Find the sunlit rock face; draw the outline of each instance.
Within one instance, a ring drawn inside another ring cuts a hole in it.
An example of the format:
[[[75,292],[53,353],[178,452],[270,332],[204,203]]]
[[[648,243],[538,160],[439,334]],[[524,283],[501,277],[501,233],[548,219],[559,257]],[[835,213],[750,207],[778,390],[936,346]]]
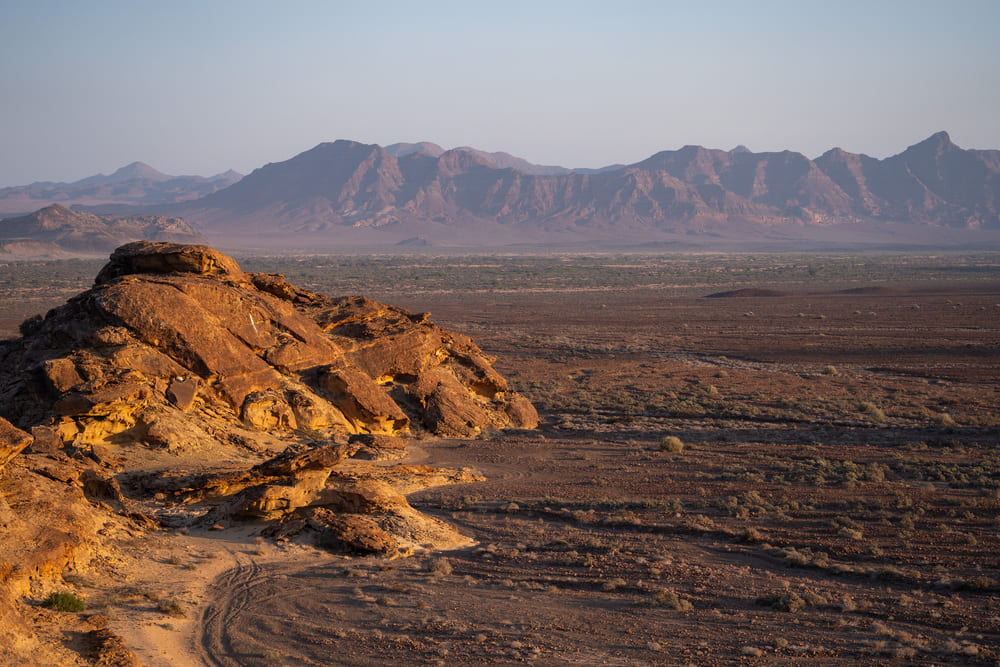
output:
[[[64,445],[78,447],[126,443],[183,450],[214,441],[230,444],[240,432],[306,431],[330,437],[363,434],[407,435],[421,430],[440,436],[468,437],[487,427],[533,428],[538,422],[534,409],[491,366],[493,360],[466,337],[438,327],[421,315],[359,297],[331,298],[291,286],[281,275],[244,273],[233,259],[206,246],[137,242],[117,248],[91,288],[50,313],[22,338],[2,345],[1,413],[21,427],[44,425],[55,432]]]

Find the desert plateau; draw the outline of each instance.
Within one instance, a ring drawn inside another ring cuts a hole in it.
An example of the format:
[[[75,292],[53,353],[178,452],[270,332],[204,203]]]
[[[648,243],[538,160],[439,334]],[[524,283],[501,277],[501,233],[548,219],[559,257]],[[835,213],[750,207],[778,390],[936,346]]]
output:
[[[4,438],[0,489],[1,661],[11,665],[650,664],[996,664],[1000,656],[1000,413],[1000,275],[996,253],[792,255],[669,254],[229,256],[204,246],[133,242],[103,260],[21,261],[0,267]]]

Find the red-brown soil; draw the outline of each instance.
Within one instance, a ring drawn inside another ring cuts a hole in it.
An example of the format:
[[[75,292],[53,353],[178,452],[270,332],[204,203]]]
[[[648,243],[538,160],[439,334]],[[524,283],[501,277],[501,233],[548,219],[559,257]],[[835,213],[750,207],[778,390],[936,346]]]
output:
[[[426,491],[410,496],[414,506],[452,521],[479,543],[473,548],[399,561],[358,559],[304,567],[242,565],[221,582],[200,635],[201,654],[211,664],[374,664],[454,664],[532,662],[540,664],[801,664],[995,663],[1000,645],[998,494],[998,285],[942,286],[931,293],[796,296],[709,300],[638,290],[487,295],[422,294],[419,303],[445,325],[466,332],[501,360],[496,366],[537,402],[546,423],[536,432],[506,432],[470,441],[429,440],[418,443],[414,459],[481,470],[488,481]],[[660,451],[660,441],[673,434],[686,445],[681,453]]]
[[[147,555],[163,571],[168,551],[232,554],[163,580],[168,592],[195,590],[180,577],[218,578],[198,595],[183,593],[190,610],[186,621],[145,623],[184,649],[171,653],[138,639],[128,609],[109,602],[110,626],[133,644],[145,665],[579,664],[995,664],[1000,657],[1000,393],[1000,281],[948,282],[837,294],[852,285],[777,285],[787,296],[704,299],[725,286],[698,289],[642,288],[487,291],[381,291],[376,298],[417,311],[431,311],[436,323],[466,334],[498,360],[495,367],[536,404],[543,420],[538,430],[492,432],[471,440],[425,438],[409,444],[411,462],[477,470],[487,481],[422,490],[407,497],[415,509],[446,519],[477,542],[471,547],[398,559],[337,557],[292,545],[276,545],[226,531],[165,535]],[[669,435],[684,443],[680,453],[660,449]]]

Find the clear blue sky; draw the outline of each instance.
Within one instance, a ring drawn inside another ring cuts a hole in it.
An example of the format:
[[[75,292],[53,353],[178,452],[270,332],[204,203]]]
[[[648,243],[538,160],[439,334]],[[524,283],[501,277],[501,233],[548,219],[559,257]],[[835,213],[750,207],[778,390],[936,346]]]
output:
[[[448,148],[464,145],[509,152],[537,163],[586,168],[641,160],[655,152],[691,144],[727,149],[741,143],[756,151],[792,149],[814,157],[834,146],[879,157],[894,154],[942,129],[964,148],[1000,148],[1000,1],[847,0],[619,1],[557,0],[365,1],[59,0],[0,0],[0,186],[47,180],[74,180],[140,160],[170,174],[212,174],[232,168],[245,173],[268,162],[282,161],[321,142],[342,138],[382,144],[427,140]]]

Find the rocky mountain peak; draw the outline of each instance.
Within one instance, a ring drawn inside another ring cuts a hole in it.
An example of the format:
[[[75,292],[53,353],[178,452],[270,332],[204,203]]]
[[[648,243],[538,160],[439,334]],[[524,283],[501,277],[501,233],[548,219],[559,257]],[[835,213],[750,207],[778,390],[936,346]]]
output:
[[[109,182],[120,182],[132,180],[145,180],[158,181],[167,180],[172,177],[159,171],[147,164],[139,161],[135,161],[115,171],[109,178]]]
[[[951,141],[949,134],[945,131],[939,131],[926,139],[916,144],[911,146],[900,155],[904,157],[910,157],[923,158],[933,156],[937,156],[947,151],[960,149]]]

